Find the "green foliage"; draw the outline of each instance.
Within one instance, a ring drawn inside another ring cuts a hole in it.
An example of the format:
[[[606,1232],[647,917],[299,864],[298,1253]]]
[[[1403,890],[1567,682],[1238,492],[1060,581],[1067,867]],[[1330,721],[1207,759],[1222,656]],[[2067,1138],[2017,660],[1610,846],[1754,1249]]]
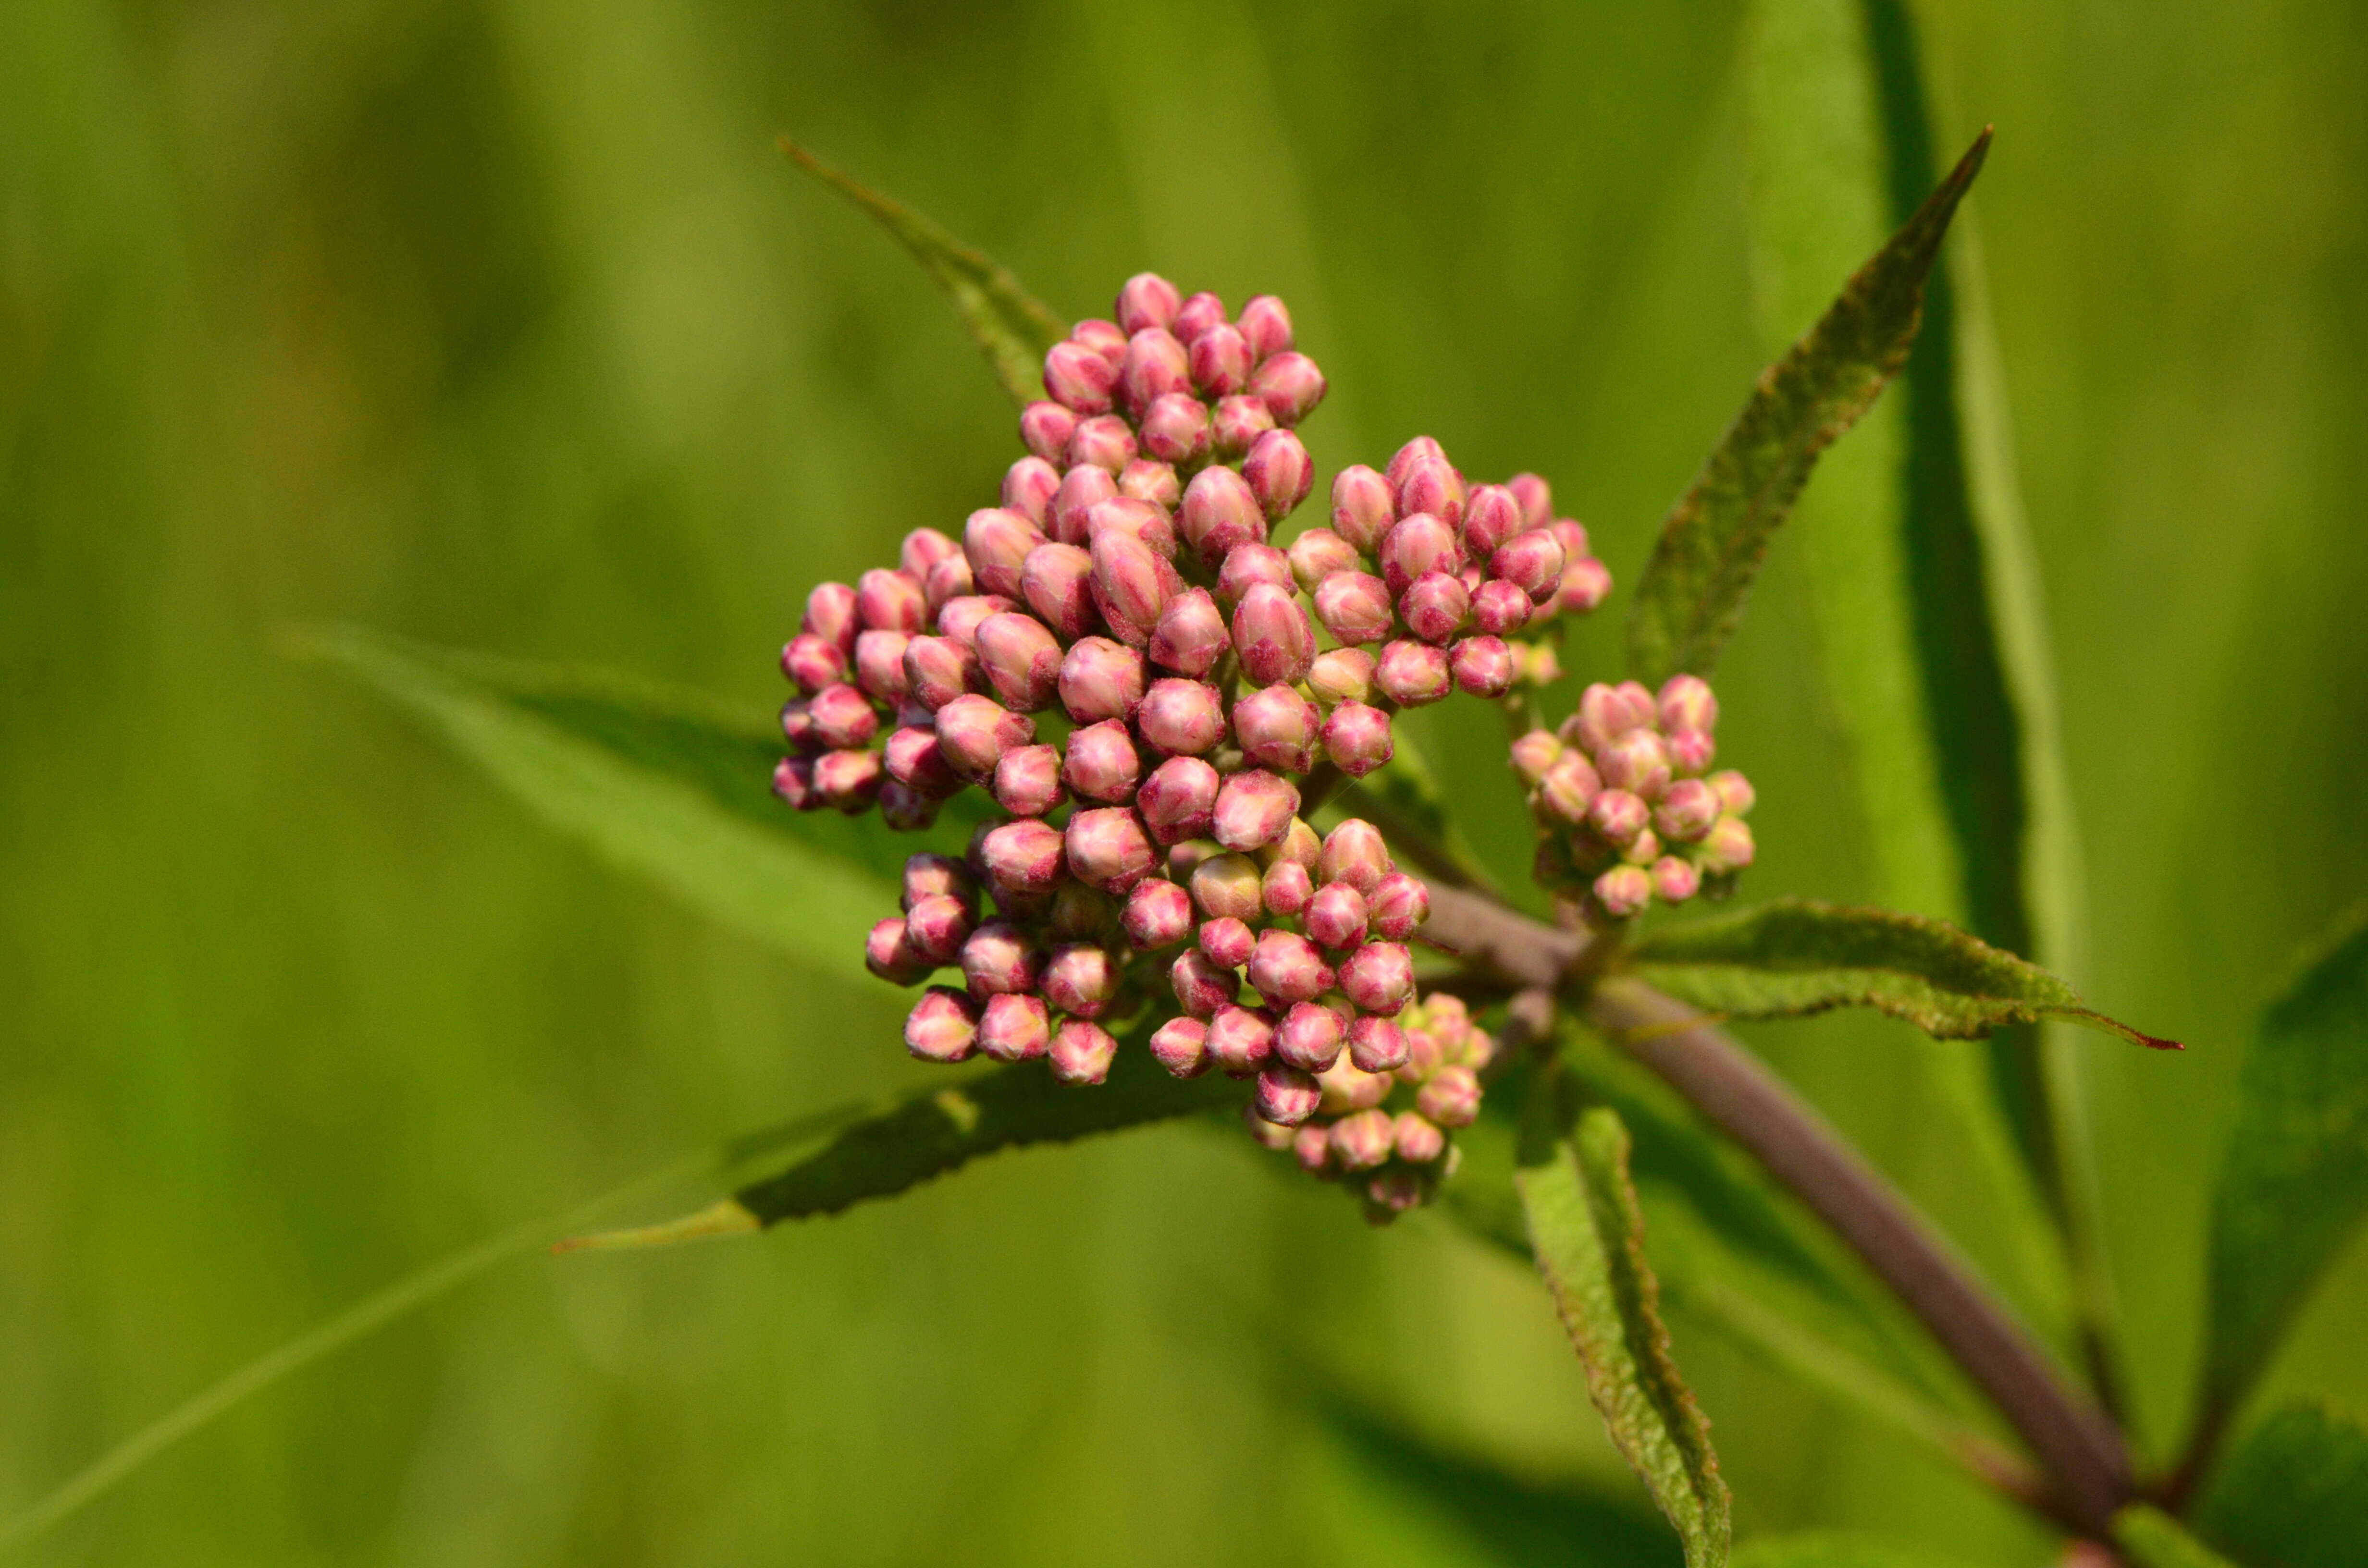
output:
[[[2353,1568],[2368,1560],[2368,1425],[2321,1402],[2301,1401],[2281,1405],[2225,1456],[2210,1478],[2192,1513],[2197,1531],[2248,1568]]]
[[[1474,851],[1452,812],[1429,758],[1400,724],[1395,732],[1392,762],[1344,788],[1338,801],[1342,813],[1364,816],[1380,827],[1395,849],[1425,874],[1455,885],[1494,891],[1495,882]]]
[[[1871,1006],[1942,1039],[1972,1039],[1998,1027],[2060,1017],[2151,1048],[2176,1049],[2176,1043],[2145,1034],[2082,1006],[2076,993],[2055,975],[1938,920],[1882,910],[1847,908],[1808,900],[1783,899],[1652,932],[1637,945],[1626,961],[1638,977],[1706,1011],[1743,1019],[1801,1017],[1847,1006]]]
[[[2191,1536],[2179,1521],[2150,1505],[2134,1504],[2121,1510],[2113,1518],[2114,1541],[2137,1568],[2234,1568],[2233,1564]]]
[[[791,160],[854,202],[905,247],[947,293],[1007,393],[1020,405],[1042,396],[1042,370],[1044,353],[1066,334],[1062,318],[1023,287],[1010,269],[960,240],[924,215],[845,175],[787,136],[779,144]]]
[[[2203,1369],[2203,1403],[2207,1411],[2226,1412],[2243,1398],[2315,1284],[2368,1211],[2368,905],[2352,912],[2262,1014],[2256,1045],[2245,1066],[2231,1147],[2214,1199],[2208,1269],[2210,1320]]]
[[[1761,1537],[1738,1547],[1732,1559],[1733,1568],[1952,1568],[1954,1559],[1868,1537],[1821,1532],[1779,1537]]]
[[[1643,1250],[1643,1220],[1628,1169],[1629,1138],[1615,1111],[1601,1107],[1580,1112],[1574,1124],[1565,1112],[1560,1083],[1550,1076],[1534,1087],[1516,1183],[1526,1213],[1537,1264],[1585,1369],[1589,1393],[1611,1435],[1683,1540],[1689,1568],[1715,1568],[1726,1561],[1731,1529],[1729,1494],[1709,1439],[1707,1422],[1677,1369],[1658,1311],[1658,1287]]]

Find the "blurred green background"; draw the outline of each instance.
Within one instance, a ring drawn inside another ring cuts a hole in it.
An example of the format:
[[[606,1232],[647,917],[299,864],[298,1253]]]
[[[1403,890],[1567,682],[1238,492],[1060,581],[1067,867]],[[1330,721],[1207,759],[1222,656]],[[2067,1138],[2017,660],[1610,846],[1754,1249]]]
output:
[[[1335,391],[1306,433],[1325,472],[1429,430],[1474,473],[1544,471],[1623,582],[1758,368],[1747,278],[1736,6],[561,5],[541,0],[113,5],[22,0],[0,17],[0,1519],[211,1380],[428,1258],[785,1113],[920,1079],[894,1044],[898,997],[813,975],[604,870],[371,697],[274,651],[286,624],[340,619],[465,647],[618,666],[768,705],[803,592],[982,504],[1015,449],[1009,408],[917,268],[772,150],[784,129],[994,251],[1065,312],[1093,314],[1143,265],[1228,297],[1282,292]],[[37,1562],[1477,1562],[1491,1559],[1318,1415],[1305,1391],[1343,1387],[1426,1440],[1531,1481],[1633,1497],[1535,1282],[1429,1218],[1371,1233],[1343,1203],[1196,1128],[997,1160],[895,1203],[729,1246],[517,1264],[244,1407],[25,1555]],[[2359,892],[2368,505],[2356,480],[2368,389],[2368,9],[2320,0],[2212,8],[1954,1],[1922,8],[1945,146],[2000,127],[1975,201],[2044,570],[2093,896],[2092,1002],[2196,1047],[2177,1060],[2086,1043],[2141,1441],[2169,1447],[2192,1381],[2204,1197],[2256,1006],[2289,953]],[[1677,1348],[1713,1416],[1743,1533],[1829,1523],[2040,1562],[2044,1540],[1894,1437],[1679,1323]],[[1850,897],[1859,876],[1785,543],[1725,667],[1725,753],[1761,782],[1759,892]],[[1896,1027],[1811,1021],[1753,1038],[1979,1253],[1982,1220]],[[2368,1406],[2368,1258],[2353,1249],[2271,1378]],[[1484,712],[1439,720],[1434,739],[1485,845],[1518,864],[1517,800]],[[1610,669],[1617,616],[1604,615],[1571,664]]]

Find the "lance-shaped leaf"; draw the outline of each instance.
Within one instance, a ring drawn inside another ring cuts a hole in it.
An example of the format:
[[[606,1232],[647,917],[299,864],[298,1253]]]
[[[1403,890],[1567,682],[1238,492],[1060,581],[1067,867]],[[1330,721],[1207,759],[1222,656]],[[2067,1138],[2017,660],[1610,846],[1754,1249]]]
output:
[[[2123,1508],[2113,1517],[2113,1540],[2135,1568],[2236,1568],[2230,1562],[2199,1541],[2174,1518],[2150,1505],[2135,1504]]]
[[[1877,1539],[1850,1534],[1819,1532],[1801,1535],[1759,1538],[1739,1547],[1732,1558],[1733,1568],[1960,1568],[1960,1560]]]
[[[2368,1561],[2368,1427],[2349,1414],[2313,1401],[2283,1404],[2227,1454],[2212,1476],[2192,1514],[2198,1533],[2248,1568],[2353,1568]]]
[[[1679,1373],[1658,1311],[1657,1284],[1644,1254],[1642,1215],[1628,1170],[1629,1138],[1617,1115],[1607,1108],[1589,1108],[1569,1120],[1558,1080],[1537,1085],[1516,1179],[1537,1262],[1585,1371],[1588,1392],[1611,1436],[1680,1537],[1689,1568],[1715,1568],[1726,1561],[1730,1536],[1730,1497],[1709,1439],[1708,1422]]]
[[[949,296],[1008,396],[1023,404],[1042,395],[1042,357],[1067,331],[1060,318],[1025,288],[1007,267],[958,239],[926,216],[845,175],[794,141],[783,136],[780,148],[796,164],[849,199],[881,224],[916,258]]]
[[[1919,321],[1924,281],[1960,199],[1980,168],[1990,138],[1986,131],[1924,204],[1849,281],[1822,318],[1761,379],[1702,472],[1669,514],[1636,593],[1627,631],[1630,673],[1652,684],[1681,670],[1708,675],[1736,627],[1772,537],[1786,517],[1821,453],[1861,415],[1904,363]]]
[[[2368,905],[2352,913],[2263,1014],[2257,1041],[2242,1074],[2234,1139],[2214,1198],[2209,1258],[2210,1322],[2203,1371],[2203,1409],[2216,1421],[2241,1400],[2330,1261],[2368,1213]]]
[[[1941,921],[1888,911],[1843,907],[1807,900],[1783,899],[1651,933],[1625,961],[1645,981],[1708,1012],[1740,1020],[1801,1017],[1843,1006],[1868,1006],[1942,1039],[1975,1039],[1992,1028],[2059,1017],[2155,1049],[2181,1049],[2177,1042],[2145,1034],[2083,1006],[2075,991],[2056,976]]]
[[[588,844],[619,867],[644,875],[723,922],[841,974],[862,977],[862,935],[896,903],[896,876],[905,856],[932,843],[959,845],[975,818],[975,803],[956,800],[932,835],[891,833],[878,818],[793,812],[770,794],[768,779],[783,747],[769,725],[712,699],[664,690],[612,675],[458,653],[346,627],[303,632],[294,647],[357,676],[417,717],[552,825]]]

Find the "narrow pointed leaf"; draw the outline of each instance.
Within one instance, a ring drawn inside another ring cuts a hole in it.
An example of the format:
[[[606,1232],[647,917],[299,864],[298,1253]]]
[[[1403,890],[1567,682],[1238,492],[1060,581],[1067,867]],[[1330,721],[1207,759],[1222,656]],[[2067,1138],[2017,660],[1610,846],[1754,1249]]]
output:
[[[2115,1542],[2135,1568],[2236,1568],[2233,1563],[2190,1535],[2179,1521],[2150,1505],[2134,1504],[2117,1513],[2112,1525]]]
[[[1975,1039],[1993,1028],[2058,1017],[2154,1049],[2181,1049],[2178,1042],[2147,1035],[2085,1006],[2068,985],[2044,969],[1996,949],[1941,921],[1881,910],[1849,908],[1805,900],[1783,899],[1652,933],[1634,949],[1627,962],[1646,982],[1704,1010],[1739,1020],[1800,1017],[1844,1006],[1871,1006],[1942,1039]]]
[[[1961,1560],[1933,1553],[1925,1548],[1907,1546],[1871,1537],[1837,1533],[1818,1532],[1799,1535],[1759,1538],[1737,1548],[1732,1560],[1734,1568],[1962,1568]]]
[[[1627,633],[1631,674],[1654,684],[1679,671],[1709,674],[1736,625],[1770,541],[1823,451],[1866,411],[1904,363],[1918,324],[1924,284],[1958,202],[1980,168],[1989,140],[1987,131],[1918,211],[1851,278],[1817,324],[1765,373],[1702,472],[1669,514],[1637,590]]]
[[[1007,267],[959,240],[926,216],[847,176],[796,142],[783,136],[779,145],[793,162],[860,207],[907,249],[951,300],[968,330],[1008,394],[1021,405],[1041,396],[1044,352],[1064,336],[1067,328],[1053,310],[1030,293]]]
[[[1629,1138],[1616,1113],[1604,1107],[1586,1110],[1570,1125],[1555,1108],[1558,1085],[1545,1083],[1532,1098],[1542,1113],[1525,1131],[1522,1165],[1516,1177],[1538,1266],[1584,1369],[1590,1396],[1612,1438],[1680,1537],[1689,1568],[1715,1568],[1726,1561],[1731,1532],[1729,1494],[1709,1439],[1708,1423],[1677,1369],[1658,1309],[1658,1286],[1644,1253],[1642,1215],[1628,1170]]]
[[[2206,1409],[2225,1413],[2245,1395],[2329,1263],[2368,1214],[2368,905],[2353,912],[2263,1014],[2255,1047],[2242,1074],[2235,1132],[2214,1198],[2209,1256],[2210,1324],[2205,1356],[2203,1400]]]
[[[2354,1568],[2368,1562],[2368,1427],[2353,1415],[2316,1401],[2283,1404],[2227,1454],[2211,1478],[2192,1514],[2197,1533],[2248,1568]]]

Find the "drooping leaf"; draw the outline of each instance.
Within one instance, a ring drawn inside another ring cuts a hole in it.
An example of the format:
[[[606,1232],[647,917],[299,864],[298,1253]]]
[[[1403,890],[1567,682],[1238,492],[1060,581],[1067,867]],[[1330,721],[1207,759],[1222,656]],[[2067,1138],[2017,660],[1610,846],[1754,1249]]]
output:
[[[1839,1533],[1817,1532],[1777,1537],[1762,1537],[1738,1546],[1732,1559],[1733,1568],[1957,1568],[1957,1559],[1871,1537]]]
[[[2133,1504],[2122,1509],[2113,1518],[2114,1541],[2137,1568],[2236,1568],[2231,1562],[2192,1537],[2179,1521],[2149,1504]]]
[[[2323,1403],[2305,1401],[2283,1404],[2227,1453],[2210,1477],[2192,1514],[2197,1532],[2248,1568],[2352,1568],[2368,1562],[2368,1425]]]
[[[1658,1285],[1645,1256],[1642,1216],[1628,1170],[1629,1138],[1615,1111],[1590,1108],[1571,1121],[1561,1083],[1549,1081],[1536,1086],[1516,1178],[1539,1268],[1584,1369],[1589,1393],[1613,1440],[1679,1535],[1690,1568],[1717,1568],[1728,1556],[1731,1503],[1708,1433],[1708,1423],[1679,1372],[1658,1310]]]
[[[731,926],[843,975],[862,976],[862,934],[895,906],[897,869],[916,848],[961,844],[975,810],[957,799],[932,835],[891,833],[877,818],[792,812],[769,793],[769,776],[782,748],[762,722],[709,699],[661,690],[615,676],[457,653],[352,628],[305,631],[296,648],[357,676],[414,714],[549,823]]]
[[[1736,626],[1770,541],[1822,452],[1862,415],[1904,363],[1918,323],[1925,279],[1959,201],[1979,169],[1990,139],[1986,131],[1911,219],[1852,276],[1818,323],[1766,372],[1702,472],[1669,514],[1636,592],[1628,629],[1631,674],[1655,684],[1679,671],[1709,674]]]
[[[2332,1258],[2368,1213],[2368,905],[2351,913],[2264,1013],[2253,1051],[2244,1067],[2231,1148],[2214,1196],[2208,1266],[2210,1318],[2203,1373],[2203,1407],[2225,1414],[2242,1399]]]
[[[2086,1007],[2067,984],[2041,968],[1995,949],[1941,921],[1888,911],[1849,908],[1805,900],[1782,899],[1650,933],[1627,960],[1639,978],[1696,1006],[1731,1018],[1759,1019],[1804,1016],[1847,1006],[1867,1006],[1915,1025],[1939,1039],[1971,1039],[1998,1027],[2060,1017],[2154,1049],[2180,1049],[2177,1042],[2147,1035]]]
[[[851,178],[790,138],[782,137],[779,145],[792,161],[862,209],[912,254],[948,294],[1008,396],[1022,404],[1042,396],[1042,371],[1044,353],[1065,335],[1066,328],[1060,317],[1028,290],[1007,267],[958,239],[928,217]]]

